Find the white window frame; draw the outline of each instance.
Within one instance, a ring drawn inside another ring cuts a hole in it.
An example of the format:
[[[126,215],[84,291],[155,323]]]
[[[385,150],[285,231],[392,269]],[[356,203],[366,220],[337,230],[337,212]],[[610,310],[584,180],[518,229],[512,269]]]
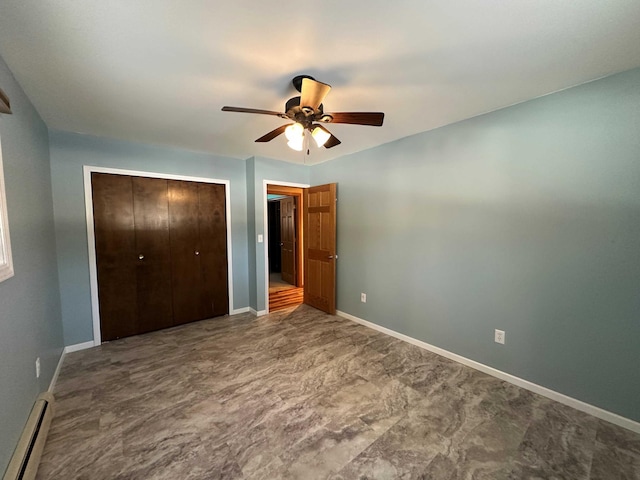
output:
[[[2,149],[0,143],[0,282],[1,282],[14,276],[14,272],[10,241],[9,227],[4,176],[4,172],[2,158]]]

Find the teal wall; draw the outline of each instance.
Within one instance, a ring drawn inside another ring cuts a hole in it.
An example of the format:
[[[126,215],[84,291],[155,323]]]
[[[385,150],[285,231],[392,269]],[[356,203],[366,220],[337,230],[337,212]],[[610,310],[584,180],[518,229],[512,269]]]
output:
[[[338,309],[640,422],[640,68],[312,167],[311,184],[338,182]],[[506,345],[500,346],[492,341],[495,328],[506,330]],[[360,303],[360,292],[367,292],[367,304]]]
[[[63,343],[56,260],[47,128],[0,57],[0,86],[10,98],[14,115],[0,115],[0,141],[2,148],[10,233],[15,276],[0,283],[0,475],[4,472],[37,395],[48,388],[62,351]],[[35,359],[41,357],[41,377],[36,380]]]
[[[55,218],[60,287],[65,345],[72,345],[93,340],[90,293],[86,218],[84,198],[83,165],[230,180],[232,244],[234,309],[247,307],[249,303],[248,291],[246,181],[245,161],[206,154],[106,139],[83,135],[59,132],[50,132],[51,170]]]
[[[248,202],[253,206],[251,218],[253,225],[249,227],[253,235],[249,235],[250,257],[255,260],[250,260],[250,274],[251,290],[256,292],[255,304],[252,296],[251,308],[259,312],[266,309],[265,293],[266,289],[265,244],[257,242],[257,234],[267,235],[264,228],[265,215],[264,202],[264,180],[276,182],[284,182],[308,185],[310,176],[310,167],[300,164],[296,164],[260,157],[254,157],[247,162],[248,173],[247,178],[247,188],[249,192],[253,184],[253,191],[248,194]]]

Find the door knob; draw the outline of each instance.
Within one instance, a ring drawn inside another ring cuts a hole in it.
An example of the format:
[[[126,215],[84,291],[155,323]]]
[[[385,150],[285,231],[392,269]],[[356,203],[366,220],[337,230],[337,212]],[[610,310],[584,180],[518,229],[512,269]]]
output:
[[[197,256],[201,253],[199,251],[195,251],[195,255]]]
[[[332,259],[335,257],[333,255],[329,255],[328,258],[328,259]]]
[[[143,260],[144,259],[144,255],[143,254],[139,254],[138,256],[139,260]]]

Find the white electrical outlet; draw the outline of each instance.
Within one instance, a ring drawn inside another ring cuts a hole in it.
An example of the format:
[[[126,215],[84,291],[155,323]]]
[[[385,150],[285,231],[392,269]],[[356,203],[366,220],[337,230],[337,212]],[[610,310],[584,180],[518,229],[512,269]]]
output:
[[[366,297],[367,297],[366,293],[361,293],[361,301],[362,303],[366,303]]]
[[[38,356],[35,363],[36,369],[36,378],[39,378],[40,376],[41,367],[40,364],[40,359]]]
[[[506,337],[505,331],[496,329],[495,331],[495,335],[494,339],[496,343],[503,344],[505,344],[505,335]]]

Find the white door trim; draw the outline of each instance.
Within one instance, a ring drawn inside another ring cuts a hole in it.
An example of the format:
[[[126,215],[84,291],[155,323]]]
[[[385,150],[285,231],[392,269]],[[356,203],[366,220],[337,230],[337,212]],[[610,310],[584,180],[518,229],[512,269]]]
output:
[[[310,188],[310,184],[304,184],[280,181],[263,179],[263,206],[264,210],[263,235],[265,266],[265,289],[264,293],[265,303],[265,314],[269,313],[269,267],[268,244],[268,210],[267,191],[268,185],[281,186],[300,188]]]
[[[101,340],[99,306],[95,242],[93,208],[93,201],[91,183],[91,173],[103,173],[164,179],[171,180],[181,180],[208,183],[223,184],[225,188],[227,240],[227,255],[229,314],[233,313],[233,278],[231,224],[230,191],[230,180],[218,179],[140,171],[83,165],[84,179],[85,206],[87,230],[91,299],[94,345],[97,346],[101,344]]]

